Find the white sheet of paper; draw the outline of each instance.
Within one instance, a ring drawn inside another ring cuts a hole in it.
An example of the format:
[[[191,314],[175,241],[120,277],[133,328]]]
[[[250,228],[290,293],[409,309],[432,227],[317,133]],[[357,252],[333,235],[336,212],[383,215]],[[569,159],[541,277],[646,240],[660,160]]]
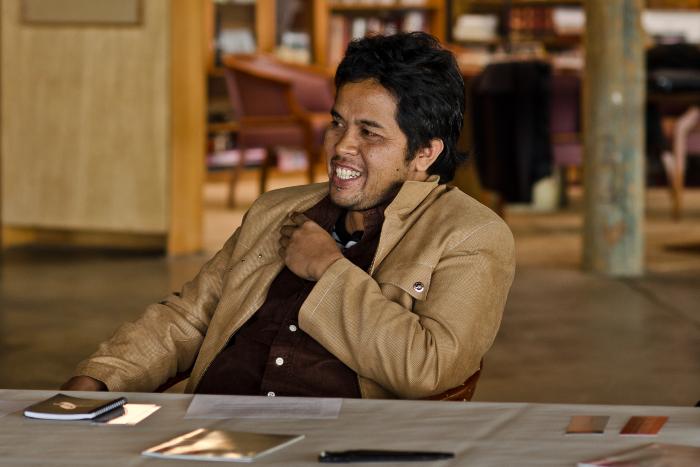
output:
[[[195,395],[184,418],[226,419],[232,418],[283,419],[337,419],[343,401],[339,398],[332,398],[316,399],[292,397],[237,396],[236,396]]]
[[[123,406],[125,413],[120,416],[105,422],[104,425],[135,425],[143,420],[161,408],[159,405],[151,404],[136,404],[128,403]]]
[[[35,400],[13,401],[4,401],[0,400],[0,417],[19,411],[23,409],[32,404],[38,402]]]

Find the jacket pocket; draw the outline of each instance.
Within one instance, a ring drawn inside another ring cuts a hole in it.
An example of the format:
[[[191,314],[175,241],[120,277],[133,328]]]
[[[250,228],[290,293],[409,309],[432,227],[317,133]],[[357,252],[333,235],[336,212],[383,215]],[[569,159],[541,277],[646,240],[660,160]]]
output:
[[[422,301],[426,299],[430,286],[433,269],[430,265],[419,263],[401,263],[388,268],[384,268],[376,274],[376,281],[384,291],[387,285],[396,287],[409,296],[414,300]]]

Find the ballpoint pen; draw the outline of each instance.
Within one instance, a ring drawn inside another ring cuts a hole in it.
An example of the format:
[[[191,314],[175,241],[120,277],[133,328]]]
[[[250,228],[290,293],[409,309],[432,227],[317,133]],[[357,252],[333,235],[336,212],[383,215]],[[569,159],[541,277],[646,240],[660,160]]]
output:
[[[420,451],[369,450],[348,450],[346,451],[324,451],[320,453],[318,460],[323,463],[341,463],[364,462],[428,461],[453,458],[455,454],[446,452]]]

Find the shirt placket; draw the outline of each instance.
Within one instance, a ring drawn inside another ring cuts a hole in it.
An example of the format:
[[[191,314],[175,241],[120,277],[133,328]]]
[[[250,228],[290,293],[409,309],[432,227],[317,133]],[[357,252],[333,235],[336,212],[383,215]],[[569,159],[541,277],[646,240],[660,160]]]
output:
[[[289,386],[289,381],[295,378],[294,355],[302,341],[297,322],[299,306],[290,303],[285,313],[278,331],[270,347],[270,350],[261,383],[261,394],[271,397],[279,395],[279,387]],[[303,292],[294,301],[304,301],[301,299],[308,294]]]

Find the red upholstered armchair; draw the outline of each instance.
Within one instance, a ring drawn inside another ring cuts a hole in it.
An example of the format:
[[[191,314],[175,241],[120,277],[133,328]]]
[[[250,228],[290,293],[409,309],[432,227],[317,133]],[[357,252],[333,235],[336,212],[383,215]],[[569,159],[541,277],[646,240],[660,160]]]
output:
[[[580,112],[581,79],[578,73],[558,71],[552,74],[550,104],[550,130],[553,161],[554,167],[560,170],[560,188],[561,192],[560,201],[564,206],[568,201],[567,193],[568,179],[568,171],[583,166],[583,148],[581,135]]]
[[[321,159],[323,134],[330,121],[330,110],[333,104],[333,96],[330,77],[319,72],[283,64],[267,56],[254,56],[246,59],[226,57],[225,62],[225,75],[231,103],[239,122],[238,142],[241,158],[232,175],[229,194],[229,206],[234,205],[236,184],[244,165],[245,148],[260,147],[266,148],[266,155],[261,168],[260,193],[265,192],[269,168],[279,146],[291,146],[303,148],[308,156],[307,174],[309,183],[314,182],[314,168]]]
[[[677,118],[672,127],[672,151],[667,151],[662,154],[662,159],[669,182],[669,186],[671,191],[673,216],[676,220],[680,220],[682,215],[684,184],[688,155],[700,155],[700,106],[691,106]]]

